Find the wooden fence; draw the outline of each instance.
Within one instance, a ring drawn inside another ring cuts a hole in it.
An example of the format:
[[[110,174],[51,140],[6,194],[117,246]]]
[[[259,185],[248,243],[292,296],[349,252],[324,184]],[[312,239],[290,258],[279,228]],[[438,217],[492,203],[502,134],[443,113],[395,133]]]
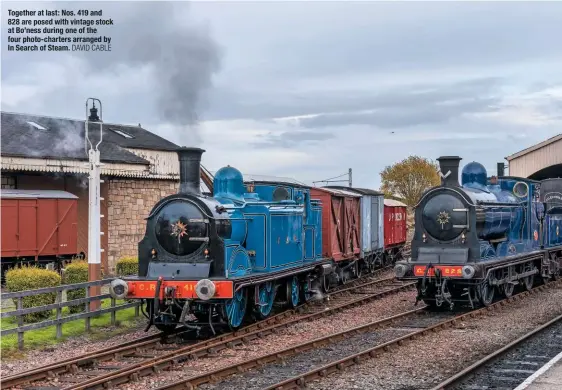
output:
[[[17,327],[9,329],[1,330],[0,338],[12,334],[18,333],[18,348],[21,350],[24,346],[24,332],[56,325],[56,338],[62,338],[62,324],[79,319],[85,319],[85,330],[90,331],[90,318],[106,313],[111,313],[111,324],[114,325],[116,321],[116,312],[131,307],[135,307],[135,316],[139,316],[139,312],[140,302],[136,301],[130,303],[126,302],[116,306],[116,300],[108,294],[104,294],[93,296],[90,293],[90,287],[110,284],[115,279],[111,278],[97,281],[71,284],[25,291],[2,293],[1,296],[2,301],[10,299],[17,299],[17,309],[12,311],[1,313],[1,318],[12,317],[17,317]],[[45,293],[56,293],[57,295],[55,303],[46,305],[28,308],[23,309],[23,298]],[[35,323],[24,325],[23,316],[31,313],[56,310],[56,319],[51,319]],[[80,289],[85,288],[87,297],[63,302],[62,297],[63,291]],[[83,303],[85,307],[85,312],[62,317],[62,310],[64,307],[75,306]],[[100,303],[100,309],[92,311],[90,309],[90,303],[101,300],[111,298],[111,307],[102,309]]]

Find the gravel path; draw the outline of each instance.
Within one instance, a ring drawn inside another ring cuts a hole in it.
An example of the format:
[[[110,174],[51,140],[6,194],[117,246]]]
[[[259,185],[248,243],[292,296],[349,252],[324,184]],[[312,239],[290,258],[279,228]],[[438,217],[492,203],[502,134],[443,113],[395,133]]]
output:
[[[252,340],[248,344],[225,349],[219,352],[212,358],[204,358],[183,364],[172,371],[165,371],[158,375],[145,378],[135,383],[127,384],[118,387],[125,389],[155,388],[165,383],[170,383],[180,379],[194,376],[239,362],[272,353],[307,341],[394,315],[414,308],[415,292],[411,291],[406,291],[377,300],[363,306],[352,308],[330,316],[292,325],[276,334],[272,334],[260,339]]]
[[[504,345],[562,313],[562,287],[550,289],[506,306],[503,310],[490,312],[487,317],[479,317],[458,325],[404,345],[375,359],[368,360],[356,366],[348,368],[340,375],[332,375],[322,380],[306,384],[311,389],[334,389],[413,390],[429,389],[443,380]]]

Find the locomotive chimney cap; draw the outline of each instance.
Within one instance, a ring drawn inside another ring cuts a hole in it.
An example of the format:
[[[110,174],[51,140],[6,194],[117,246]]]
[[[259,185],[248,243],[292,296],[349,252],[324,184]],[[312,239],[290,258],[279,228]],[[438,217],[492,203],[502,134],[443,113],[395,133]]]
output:
[[[459,185],[458,179],[459,173],[459,168],[461,157],[457,156],[442,156],[437,159],[439,163],[439,176],[441,177],[442,185],[447,186],[451,186],[458,187]]]

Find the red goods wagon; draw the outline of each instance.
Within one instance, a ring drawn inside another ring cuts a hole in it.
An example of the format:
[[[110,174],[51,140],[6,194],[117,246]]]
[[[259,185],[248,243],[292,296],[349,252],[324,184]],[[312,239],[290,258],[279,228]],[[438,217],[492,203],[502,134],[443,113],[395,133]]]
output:
[[[77,253],[78,209],[78,197],[65,191],[42,190],[1,190],[1,255],[3,263],[9,263],[15,260],[33,260],[43,262],[57,261],[61,258],[70,258]]]
[[[407,207],[404,203],[390,199],[384,199],[384,236],[385,250],[395,247],[401,246],[405,244],[407,236]]]
[[[359,258],[361,245],[360,204],[361,196],[344,190],[325,188],[311,188],[311,199],[318,199],[322,201],[322,253],[324,257],[331,258],[337,261]]]

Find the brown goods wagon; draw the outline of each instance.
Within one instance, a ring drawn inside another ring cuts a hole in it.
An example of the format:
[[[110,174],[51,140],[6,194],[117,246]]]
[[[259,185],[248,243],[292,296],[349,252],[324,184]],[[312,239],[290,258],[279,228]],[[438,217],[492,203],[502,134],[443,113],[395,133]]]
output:
[[[78,197],[65,191],[45,190],[2,190],[1,195],[1,255],[3,263],[18,259],[22,260],[51,261],[61,258],[70,258],[77,253],[78,207]]]
[[[407,232],[407,207],[404,203],[390,199],[384,199],[384,230],[385,250],[388,248],[397,247],[402,245],[406,242]]]
[[[324,257],[332,258],[337,261],[352,259],[359,257],[361,245],[360,206],[360,195],[343,190],[326,188],[311,188],[311,199],[317,199],[322,201],[322,253]]]

